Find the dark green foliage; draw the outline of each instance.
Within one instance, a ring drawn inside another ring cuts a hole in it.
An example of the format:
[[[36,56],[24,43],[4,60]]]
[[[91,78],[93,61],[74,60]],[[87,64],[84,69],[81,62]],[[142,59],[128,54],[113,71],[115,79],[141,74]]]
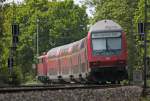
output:
[[[3,2],[6,0],[0,0],[0,85],[2,85],[8,82],[8,74],[5,68],[1,68],[4,66],[4,62],[3,53],[5,51],[3,42],[4,40],[4,11]]]
[[[8,82],[9,75],[8,70],[7,72],[6,68],[1,68],[0,71],[0,85],[8,84],[9,80]]]
[[[13,72],[11,72],[13,73],[9,75],[9,79],[8,83],[11,85],[20,85],[22,81],[22,77],[21,70],[18,69],[20,68],[14,68]]]
[[[0,71],[0,86],[7,85],[5,84],[13,85],[17,85],[21,84],[22,79],[22,75],[19,69],[19,68],[14,67],[13,71],[14,72],[10,73],[7,68],[1,68]]]
[[[51,42],[50,45],[51,47],[55,47],[57,46],[66,44],[80,39],[84,37],[87,33],[86,34],[87,30],[86,28],[87,22],[87,16],[85,12],[85,7],[79,8],[79,6],[73,4],[73,1],[69,0],[71,1],[66,0],[66,1],[58,3],[54,3],[49,11],[53,16],[51,16],[50,21],[51,22],[50,37]]]
[[[37,24],[38,22],[39,44],[39,53],[40,55],[54,47],[72,42],[80,39],[84,37],[87,33],[87,27],[88,20],[86,12],[85,13],[86,7],[83,7],[85,6],[79,7],[80,6],[74,4],[73,0],[57,1],[48,2],[48,0],[24,0],[24,3],[18,5],[18,4],[13,6],[9,4],[6,4],[3,9],[4,11],[4,18],[3,23],[4,27],[3,28],[4,36],[3,40],[0,40],[0,46],[3,46],[2,51],[2,66],[5,70],[9,71],[7,69],[7,58],[9,57],[10,53],[10,49],[12,36],[11,29],[11,23],[15,21],[15,22],[19,23],[20,28],[19,43],[17,47],[17,50],[13,54],[15,61],[15,68],[11,76],[10,77],[7,73],[6,78],[9,83],[16,84],[14,83],[19,84],[22,80],[27,81],[31,79],[28,77],[32,77],[35,76],[35,69],[32,68],[32,65],[36,63],[36,57],[37,59],[36,52],[36,40]],[[39,20],[37,23],[37,19]],[[14,16],[13,14],[14,11]]]

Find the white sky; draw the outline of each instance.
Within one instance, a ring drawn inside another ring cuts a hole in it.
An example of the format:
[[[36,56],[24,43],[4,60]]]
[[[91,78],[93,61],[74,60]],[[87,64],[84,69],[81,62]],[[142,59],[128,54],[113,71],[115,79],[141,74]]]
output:
[[[88,8],[86,11],[89,17],[92,17],[93,14],[91,13],[94,12],[94,8]],[[86,0],[74,0],[75,2],[75,4],[77,4],[81,5],[82,2]],[[23,2],[23,0],[14,0],[14,2],[18,3]],[[6,0],[6,2],[13,2],[13,0]]]

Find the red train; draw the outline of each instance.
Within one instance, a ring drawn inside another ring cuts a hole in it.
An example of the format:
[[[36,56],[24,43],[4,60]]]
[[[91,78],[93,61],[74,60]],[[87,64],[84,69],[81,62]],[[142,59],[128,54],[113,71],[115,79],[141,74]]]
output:
[[[80,40],[66,45],[57,47],[50,50],[45,54],[39,57],[38,56],[39,62],[39,63],[37,67],[37,71],[38,79],[42,81],[42,82],[51,81],[75,81],[80,82],[85,81],[100,82],[104,82],[108,81],[114,83],[128,78],[127,69],[127,52],[126,35],[121,26],[111,20],[104,20],[96,22],[89,30],[87,37],[84,38]]]

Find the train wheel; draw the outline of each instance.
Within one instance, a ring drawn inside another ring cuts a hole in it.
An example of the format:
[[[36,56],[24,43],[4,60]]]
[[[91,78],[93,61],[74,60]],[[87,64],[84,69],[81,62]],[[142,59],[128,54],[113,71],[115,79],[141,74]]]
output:
[[[86,79],[83,78],[81,73],[79,76],[79,83],[84,84],[86,84]]]

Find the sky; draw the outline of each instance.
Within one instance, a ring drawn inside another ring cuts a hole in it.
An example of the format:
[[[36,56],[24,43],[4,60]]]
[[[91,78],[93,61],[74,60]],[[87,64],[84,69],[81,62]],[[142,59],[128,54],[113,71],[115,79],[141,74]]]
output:
[[[86,13],[87,13],[89,17],[93,17],[92,12],[94,12],[94,8],[87,8]],[[83,1],[86,1],[84,0],[74,0],[75,4],[77,4],[81,5]],[[14,2],[18,3],[23,2],[23,0],[14,0]],[[6,0],[6,2],[13,2],[13,0]]]

